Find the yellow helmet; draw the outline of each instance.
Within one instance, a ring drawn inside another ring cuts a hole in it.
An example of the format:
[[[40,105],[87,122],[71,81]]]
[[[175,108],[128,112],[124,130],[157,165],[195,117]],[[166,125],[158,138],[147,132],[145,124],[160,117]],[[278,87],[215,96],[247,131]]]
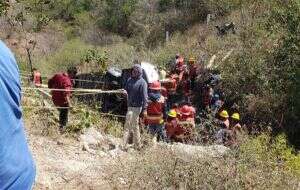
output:
[[[227,111],[225,110],[223,110],[219,115],[224,118],[229,118],[229,115]]]
[[[232,114],[231,118],[238,120],[240,120],[240,116],[239,113],[235,113],[233,114]]]
[[[176,110],[173,109],[169,111],[168,114],[169,117],[176,118],[177,116],[177,114]]]
[[[195,63],[195,61],[196,61],[194,57],[191,57],[189,60],[190,63]]]

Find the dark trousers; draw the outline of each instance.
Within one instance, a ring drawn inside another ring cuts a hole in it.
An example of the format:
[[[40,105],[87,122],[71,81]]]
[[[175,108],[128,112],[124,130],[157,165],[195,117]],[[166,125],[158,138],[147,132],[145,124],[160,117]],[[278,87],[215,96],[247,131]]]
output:
[[[68,117],[69,109],[67,108],[58,108],[59,114],[59,122],[60,128],[62,128],[66,127],[68,121]]]
[[[156,125],[148,125],[148,130],[151,135],[156,136],[158,141],[166,141],[167,139],[166,133],[165,130],[164,125],[160,124]]]

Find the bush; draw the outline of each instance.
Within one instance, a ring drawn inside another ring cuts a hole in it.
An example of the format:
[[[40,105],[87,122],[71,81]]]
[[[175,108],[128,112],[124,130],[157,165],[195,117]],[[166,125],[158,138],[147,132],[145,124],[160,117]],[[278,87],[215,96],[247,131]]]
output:
[[[58,71],[67,70],[68,67],[73,66],[79,66],[81,63],[83,57],[86,53],[92,47],[77,39],[78,40],[73,40],[69,41],[64,44],[63,45],[60,50],[59,50],[52,55],[50,55],[41,60],[38,64],[38,66],[42,73],[51,74]]]
[[[110,175],[107,176],[113,189],[122,189],[126,188],[139,189],[209,189],[279,189],[284,188],[293,189],[297,189],[299,180],[298,172],[299,156],[291,155],[291,150],[288,148],[283,136],[280,137],[273,143],[268,135],[263,135],[256,138],[251,139],[241,146],[240,150],[233,150],[227,155],[221,158],[210,158],[212,157],[198,158],[187,161],[180,158],[172,151],[163,151],[155,150],[147,151],[142,155],[135,155],[136,157],[129,160],[120,160],[114,167],[110,167]],[[297,164],[297,169],[292,168]]]

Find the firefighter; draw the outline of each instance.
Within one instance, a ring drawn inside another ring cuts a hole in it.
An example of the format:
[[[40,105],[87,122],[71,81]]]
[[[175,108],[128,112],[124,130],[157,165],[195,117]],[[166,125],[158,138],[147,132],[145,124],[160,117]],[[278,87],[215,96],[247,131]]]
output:
[[[42,84],[42,80],[41,73],[35,68],[33,68],[33,83],[36,87],[40,87]]]
[[[171,74],[175,74],[178,75],[179,82],[182,80],[183,74],[186,70],[187,67],[184,63],[184,59],[183,57],[179,57],[174,69],[171,73]]]
[[[221,127],[222,128],[226,127],[224,128],[228,129],[230,128],[229,115],[227,111],[226,110],[222,110],[219,114],[219,117],[220,123],[219,123]]]
[[[166,136],[164,128],[164,121],[165,103],[165,99],[163,95],[161,93],[161,85],[159,81],[155,81],[149,85],[149,91],[148,96],[149,102],[148,100],[147,114],[145,118],[145,123],[148,127],[149,132],[155,137],[157,136],[158,140],[166,141]]]
[[[191,106],[184,105],[179,109],[180,111],[179,121],[177,129],[175,132],[175,140],[178,142],[184,142],[191,139],[192,132],[195,127],[195,109]]]
[[[192,106],[185,105],[181,107],[180,110],[180,121],[185,122],[191,122],[194,127],[195,123],[195,116],[196,112],[194,107]]]
[[[231,122],[230,122],[232,130],[236,132],[241,132],[242,128],[242,127],[239,121],[240,121],[240,114],[236,112],[237,113],[233,113],[231,117]]]
[[[175,133],[178,127],[178,123],[179,121],[177,117],[177,113],[175,109],[172,109],[168,112],[166,121],[165,126],[165,128],[168,140],[174,141],[175,139]]]
[[[167,80],[169,81],[166,86],[166,88],[168,92],[168,108],[171,108],[172,107],[175,102],[176,104],[177,91],[178,81],[177,83],[178,76],[176,75],[171,75],[171,77]]]
[[[197,75],[197,71],[198,67],[197,67],[195,58],[193,57],[192,56],[189,60],[189,66],[188,71],[189,69],[189,74],[191,82],[191,89],[193,90],[195,86],[195,83]]]
[[[67,124],[68,120],[68,117],[69,109],[71,106],[71,100],[70,102],[71,96],[71,90],[73,86],[72,79],[74,79],[75,78],[77,73],[77,69],[74,67],[68,69],[67,73],[59,73],[54,75],[48,82],[48,88],[51,89],[61,89],[65,91],[52,90],[51,92],[54,105],[58,107],[59,115],[59,128],[61,133],[63,133]]]

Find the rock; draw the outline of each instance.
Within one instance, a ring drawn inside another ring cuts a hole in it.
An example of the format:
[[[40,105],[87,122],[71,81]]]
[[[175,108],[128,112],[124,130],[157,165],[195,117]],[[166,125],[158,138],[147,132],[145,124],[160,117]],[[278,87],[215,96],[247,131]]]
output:
[[[94,128],[88,128],[87,130],[86,128],[84,132],[81,136],[80,134],[80,142],[82,149],[92,154],[94,154],[97,152],[89,147],[92,145],[95,146],[101,146],[104,142],[105,139],[104,139],[103,135]]]
[[[81,146],[84,151],[87,151],[92,154],[96,154],[98,152],[95,150],[100,148],[100,149],[105,152],[109,152],[109,151],[118,149],[119,146],[121,142],[121,139],[118,139],[114,137],[110,136],[103,135],[98,131],[94,128],[87,128],[89,129],[85,129],[84,133],[79,137]]]
[[[226,154],[230,149],[222,145],[203,146],[199,146],[183,144],[179,143],[171,144],[162,143],[158,143],[156,147],[156,149],[167,150],[171,151],[176,155],[185,160],[190,160],[194,158],[198,158],[210,156],[211,157],[220,157]]]

